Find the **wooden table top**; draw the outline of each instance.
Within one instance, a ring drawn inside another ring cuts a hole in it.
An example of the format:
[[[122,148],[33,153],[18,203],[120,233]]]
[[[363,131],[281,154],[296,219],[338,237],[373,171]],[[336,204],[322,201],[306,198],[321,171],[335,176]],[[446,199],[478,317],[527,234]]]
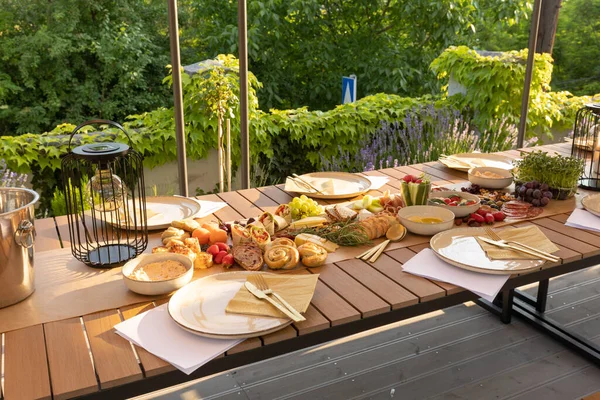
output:
[[[173,371],[174,367],[115,334],[112,326],[167,301],[163,300],[109,310],[3,333],[4,363],[0,363],[0,376],[4,374],[4,386],[0,390],[0,398],[13,399],[48,398],[62,399],[91,393]],[[312,270],[302,269],[295,273],[319,273],[320,276],[312,302],[306,314],[306,320],[265,336],[246,340],[218,358],[226,357],[316,332],[325,332],[330,328],[464,292],[462,288],[446,283],[426,279],[403,272],[400,266],[429,244],[429,237],[409,235],[402,241],[394,244],[373,264],[352,258],[335,262]],[[203,196],[199,199],[225,201],[229,205],[204,220],[228,221],[256,216],[263,211],[274,211],[279,204],[288,202],[294,197],[279,185]],[[565,227],[566,213],[542,218],[513,225],[535,224],[561,249],[557,254],[567,263],[600,254],[600,233],[591,232]],[[363,173],[369,175],[387,176],[391,179],[387,185],[369,193],[376,196],[387,190],[398,193],[400,185],[399,180],[406,174],[425,172],[432,176],[434,184],[441,185],[466,181],[466,173],[449,169],[437,161],[422,164],[385,169]],[[35,221],[37,232],[36,251],[40,252],[69,246],[66,216]],[[570,155],[570,144],[558,144],[520,150],[528,152],[538,149],[564,155]],[[513,159],[520,156],[519,151],[512,150],[500,153]]]

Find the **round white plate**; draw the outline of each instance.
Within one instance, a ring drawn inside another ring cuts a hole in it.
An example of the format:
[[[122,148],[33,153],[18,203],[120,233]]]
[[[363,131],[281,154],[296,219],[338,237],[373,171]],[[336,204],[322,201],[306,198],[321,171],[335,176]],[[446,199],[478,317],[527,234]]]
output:
[[[582,199],[582,204],[585,209],[591,213],[597,216],[600,216],[600,194],[596,194],[592,195],[588,195],[586,196]]]
[[[430,247],[436,254],[445,261],[457,267],[478,272],[492,274],[514,274],[528,272],[539,268],[545,261],[541,260],[490,260],[475,238],[477,236],[486,236],[485,231],[480,228],[456,228],[450,230],[441,232],[432,237],[430,241]]]
[[[283,328],[292,323],[290,318],[277,318],[227,313],[224,309],[242,286],[251,272],[245,271],[236,271],[217,274],[205,277],[195,281],[178,290],[171,298],[168,305],[168,311],[173,320],[186,330],[201,336],[224,339],[247,338],[268,334]]]
[[[289,190],[294,192],[304,194],[313,198],[328,199],[341,199],[355,197],[368,191],[371,186],[371,181],[363,176],[342,172],[318,172],[301,175],[300,177],[320,190],[324,194],[316,193],[315,191],[304,188],[300,185],[293,184],[295,188]],[[286,183],[286,190],[290,189]]]
[[[173,220],[178,220],[190,218],[197,214],[201,208],[200,203],[193,199],[176,196],[154,196],[146,198],[146,206],[148,218],[147,223],[148,230],[158,230],[168,228]],[[120,225],[122,228],[127,229],[126,224],[121,221],[116,221],[117,217],[117,212],[106,213],[103,217],[106,222],[112,225]],[[131,229],[136,228],[133,222],[131,222]],[[90,211],[86,211],[86,215],[90,215]],[[137,229],[143,228],[138,224]]]
[[[471,166],[452,161],[451,159],[444,158],[440,158],[439,161],[448,167],[454,169],[467,172],[470,168],[479,166],[482,167],[494,167],[509,170],[513,168],[512,160],[511,159],[501,155],[485,153],[461,153],[459,154],[452,155],[452,157],[472,164]]]

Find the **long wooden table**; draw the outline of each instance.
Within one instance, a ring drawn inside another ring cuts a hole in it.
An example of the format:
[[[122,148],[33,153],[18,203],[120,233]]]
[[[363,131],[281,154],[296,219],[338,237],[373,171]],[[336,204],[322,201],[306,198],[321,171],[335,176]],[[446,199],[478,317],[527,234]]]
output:
[[[0,398],[11,399],[51,398],[60,399],[82,396],[104,398],[120,398],[142,393],[261,360],[362,331],[471,300],[475,300],[485,307],[502,315],[505,322],[510,322],[510,312],[523,306],[526,319],[531,310],[543,314],[548,278],[600,263],[600,233],[584,231],[563,226],[569,213],[563,213],[513,225],[535,224],[561,249],[556,254],[562,258],[562,263],[548,264],[536,272],[510,277],[495,305],[481,301],[472,293],[452,284],[425,279],[403,272],[401,266],[418,252],[429,245],[429,238],[410,234],[402,241],[391,245],[378,261],[372,264],[350,257],[315,269],[301,269],[294,273],[320,273],[313,300],[306,314],[306,321],[295,323],[277,332],[262,337],[248,339],[188,376],[143,349],[133,345],[114,333],[114,325],[167,301],[151,302],[104,311],[3,333],[4,363],[0,362],[5,383],[0,390]],[[272,211],[281,203],[289,202],[293,195],[284,191],[281,185],[203,196],[199,199],[226,201],[229,206],[206,218],[227,221],[256,216],[263,211]],[[389,184],[369,194],[379,195],[386,190],[398,193],[401,179],[405,174],[427,173],[432,176],[434,184],[441,185],[466,181],[466,173],[449,169],[438,162],[371,171],[364,174],[390,177]],[[70,246],[66,218],[36,220],[36,251],[41,252]],[[538,299],[532,299],[522,295],[514,296],[515,288],[534,282],[541,282]],[[543,151],[566,155],[570,154],[570,144],[542,146]],[[518,158],[521,151],[530,152],[536,147],[502,152],[507,157]]]

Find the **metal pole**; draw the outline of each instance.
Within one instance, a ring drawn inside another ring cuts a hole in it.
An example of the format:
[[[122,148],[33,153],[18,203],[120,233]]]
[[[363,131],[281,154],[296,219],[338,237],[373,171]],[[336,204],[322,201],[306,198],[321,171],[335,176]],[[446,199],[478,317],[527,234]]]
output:
[[[169,31],[170,35],[170,45],[173,83],[174,113],[176,132],[177,152],[179,184],[180,195],[187,197],[189,195],[188,190],[186,155],[186,149],[184,127],[184,121],[182,93],[180,53],[178,31],[177,0],[168,0]]]
[[[535,0],[532,18],[532,23],[530,29],[529,46],[528,55],[521,108],[521,112],[517,142],[517,148],[522,148],[525,134],[528,110],[528,106],[530,90],[534,64],[534,58],[536,49],[539,26],[542,4],[542,0]]]
[[[246,0],[238,0],[238,24],[239,46],[239,67],[240,89],[240,113],[241,163],[241,185],[242,189],[246,189],[250,187],[250,163],[248,117],[248,64],[247,41],[247,17]]]

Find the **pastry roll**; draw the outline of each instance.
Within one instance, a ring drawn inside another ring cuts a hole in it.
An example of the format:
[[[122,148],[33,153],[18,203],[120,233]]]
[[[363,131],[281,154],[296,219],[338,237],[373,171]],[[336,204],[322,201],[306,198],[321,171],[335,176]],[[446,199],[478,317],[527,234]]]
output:
[[[264,260],[267,265],[270,269],[282,269],[286,270],[294,268],[298,264],[299,260],[299,255],[298,250],[294,247],[282,245],[276,245],[271,247],[270,247],[265,251]]]
[[[286,238],[274,238],[272,242],[266,245],[264,250],[266,251],[271,247],[272,247],[276,245],[282,245],[286,246],[297,247],[293,240]]]
[[[317,267],[325,264],[328,254],[326,250],[322,247],[316,244],[308,242],[298,247],[298,251],[301,258],[302,264],[308,267]]]

